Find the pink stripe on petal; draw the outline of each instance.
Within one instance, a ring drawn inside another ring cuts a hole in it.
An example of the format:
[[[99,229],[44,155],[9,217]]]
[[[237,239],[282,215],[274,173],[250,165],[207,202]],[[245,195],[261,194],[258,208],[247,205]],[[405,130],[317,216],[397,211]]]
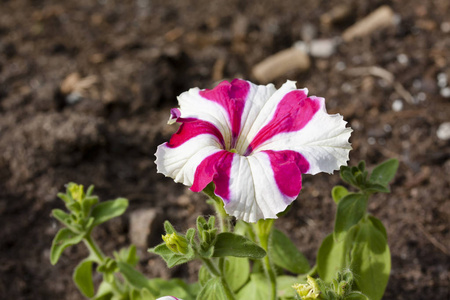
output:
[[[231,129],[233,138],[231,145],[232,149],[234,147],[241,128],[241,119],[245,104],[246,99],[251,85],[246,81],[238,79],[234,79],[231,83],[227,81],[222,82],[212,90],[207,89],[199,92],[200,96],[206,99],[217,103],[223,107],[227,111],[231,125]]]
[[[278,104],[278,105],[271,121],[261,129],[252,141],[247,149],[245,155],[249,155],[253,150],[263,143],[279,133],[298,131],[302,129],[313,117],[320,107],[320,102],[318,98],[308,98],[304,91],[296,90],[286,94]]]
[[[235,154],[224,150],[213,154],[205,158],[197,167],[195,172],[193,185],[190,189],[195,192],[200,192],[212,181],[216,184],[215,194],[219,196],[227,203],[229,200],[230,192],[229,187],[230,175],[233,158]]]
[[[269,156],[271,165],[274,175],[275,180],[280,191],[285,195],[289,197],[296,197],[299,193],[302,187],[301,174],[306,173],[309,168],[309,163],[300,153],[288,150],[282,151],[265,150],[264,152]]]
[[[177,132],[173,134],[170,140],[167,144],[168,148],[173,148],[177,147],[181,145],[188,140],[201,134],[209,134],[217,138],[217,140],[221,143],[224,148],[224,140],[222,135],[220,131],[212,124],[208,122],[200,120],[194,119],[183,119],[179,118],[178,120],[183,122]]]

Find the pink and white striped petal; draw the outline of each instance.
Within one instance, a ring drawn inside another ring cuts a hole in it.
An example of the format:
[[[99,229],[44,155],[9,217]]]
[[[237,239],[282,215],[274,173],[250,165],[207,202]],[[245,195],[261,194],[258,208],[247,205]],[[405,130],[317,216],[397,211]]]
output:
[[[155,156],[158,158],[155,161],[158,173],[161,173],[168,177],[173,178],[175,182],[179,182],[189,186],[193,186],[195,175],[195,171],[205,158],[213,154],[221,151],[221,145],[215,138],[208,134],[201,134],[191,138],[176,147],[170,147],[168,142],[158,146]]]
[[[272,150],[276,151],[289,150],[297,152],[304,156],[309,163],[309,169],[303,173],[310,174],[316,174],[320,172],[332,173],[333,171],[337,170],[349,160],[349,153],[351,146],[348,141],[352,132],[351,128],[345,127],[347,122],[343,120],[342,116],[338,114],[328,115],[325,106],[325,99],[312,96],[310,99],[319,105],[317,111],[305,125],[299,131],[284,132],[274,135],[262,144],[258,146],[257,151]]]
[[[247,157],[235,154],[230,171],[229,193],[225,194],[215,193],[224,199],[224,206],[227,213],[247,222],[256,222],[260,219],[276,218],[278,213],[284,211],[289,204],[296,198],[301,188],[301,174],[308,164],[299,154],[295,153],[266,151],[268,152],[259,152]]]
[[[155,300],[182,300],[182,299],[171,296],[163,296],[165,297],[161,297]]]

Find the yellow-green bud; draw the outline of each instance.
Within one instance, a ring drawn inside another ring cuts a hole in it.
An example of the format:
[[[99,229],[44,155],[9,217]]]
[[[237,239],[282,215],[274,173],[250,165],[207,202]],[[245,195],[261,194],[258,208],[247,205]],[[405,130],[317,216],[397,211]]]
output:
[[[295,289],[302,300],[310,300],[319,299],[320,294],[320,290],[317,283],[313,277],[307,276],[307,283],[305,284],[297,284],[293,285],[294,290]]]
[[[188,242],[186,238],[176,233],[171,233],[173,234],[167,234],[162,236],[162,238],[166,244],[169,249],[175,253],[180,254],[186,254],[188,251]]]
[[[83,185],[74,184],[70,184],[69,188],[68,188],[73,199],[81,203],[84,198],[85,194],[84,193],[84,189]]]

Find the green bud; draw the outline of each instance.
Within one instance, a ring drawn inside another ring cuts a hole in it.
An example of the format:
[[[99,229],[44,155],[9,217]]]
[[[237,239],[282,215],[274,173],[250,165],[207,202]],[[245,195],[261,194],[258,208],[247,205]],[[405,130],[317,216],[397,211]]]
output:
[[[320,297],[320,293],[321,293],[318,285],[315,279],[310,276],[307,276],[307,283],[305,284],[296,284],[292,286],[296,291],[302,300],[308,300],[321,299]]]
[[[74,183],[70,183],[68,187],[68,191],[69,191],[73,199],[78,202],[81,203],[85,196],[84,192],[84,188],[83,185],[79,185]]]
[[[187,254],[188,252],[188,242],[186,238],[185,237],[174,232],[174,233],[167,234],[162,236],[162,238],[169,249],[175,253],[180,254]]]

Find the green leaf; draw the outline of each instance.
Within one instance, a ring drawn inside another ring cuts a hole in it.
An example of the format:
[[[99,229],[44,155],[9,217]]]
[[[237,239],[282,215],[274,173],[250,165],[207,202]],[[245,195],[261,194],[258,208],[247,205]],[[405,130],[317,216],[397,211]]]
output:
[[[176,253],[169,249],[165,243],[161,244],[148,250],[148,251],[156,254],[162,257],[167,264],[169,268],[170,268],[177,265],[185,263],[194,259],[195,255],[195,254],[191,247],[189,247],[187,254],[180,254]]]
[[[367,187],[364,188],[365,193],[366,192],[373,193],[377,192],[382,193],[388,193],[390,192],[389,188],[381,184],[377,183],[369,183]]]
[[[379,229],[372,224],[372,222],[364,222],[355,238],[355,245],[352,254],[351,270],[356,274],[355,278],[358,289],[370,299],[373,300],[381,300],[388,282],[391,266],[391,261],[389,248],[386,239]]]
[[[68,214],[62,210],[60,209],[53,209],[52,212],[53,217],[54,217],[60,222],[64,225],[66,226],[70,226],[70,223],[68,222],[70,219],[70,214]]]
[[[220,278],[219,277],[215,277],[215,278],[210,279],[201,290],[196,299],[201,300],[227,300],[231,299],[227,294]]]
[[[344,187],[340,185],[336,185],[338,186],[333,187],[331,194],[333,199],[336,204],[338,204],[340,200],[344,197],[349,194],[348,190]]]
[[[164,223],[164,227],[167,234],[171,234],[176,233],[176,231],[171,223],[167,220]]]
[[[317,270],[320,278],[327,282],[331,282],[335,276],[337,272],[350,267],[351,261],[351,252],[354,238],[360,226],[355,226],[351,228],[342,241],[335,241],[332,234],[328,235],[323,241],[319,249],[317,257]]]
[[[342,237],[350,228],[358,223],[364,216],[366,212],[368,199],[365,195],[358,193],[351,193],[346,196],[340,200],[338,204],[334,229],[334,237],[338,242]]]
[[[288,300],[295,299],[296,293],[295,289],[291,287],[295,284],[299,283],[299,279],[296,277],[284,275],[277,277],[277,294],[280,300]]]
[[[58,193],[57,195],[60,199],[64,201],[66,205],[70,204],[73,200],[72,201],[71,197],[66,194],[62,193]]]
[[[248,258],[231,257],[227,257],[225,264],[225,270],[224,275],[232,291],[236,292],[239,289],[246,283],[249,277],[250,273],[250,267]]]
[[[251,273],[250,282],[243,287],[237,294],[237,300],[260,299],[270,299],[270,286],[265,275],[260,273],[252,274]]]
[[[216,242],[214,246],[214,252],[213,257],[222,257],[229,256],[242,257],[246,257],[254,259],[259,259],[263,258],[266,254],[265,250],[253,242],[243,236],[228,232],[225,232],[218,234]]]
[[[360,292],[356,291],[352,291],[354,292],[351,292],[345,296],[345,300],[371,300],[368,297]]]
[[[68,247],[79,243],[83,238],[84,234],[76,234],[67,228],[63,228],[58,231],[55,237],[52,244],[50,255],[51,264],[54,265],[56,264],[64,250]]]
[[[370,182],[377,183],[378,183],[384,186],[387,186],[389,182],[393,179],[395,175],[399,165],[399,163],[397,159],[390,159],[386,161],[375,167],[372,172],[370,178]]]
[[[73,279],[78,288],[84,296],[89,298],[93,297],[95,293],[94,288],[92,277],[92,265],[93,261],[86,259],[81,261],[76,268],[73,274]]]
[[[372,216],[369,216],[368,218],[369,220],[375,228],[379,230],[380,232],[384,237],[387,241],[387,232],[384,226],[380,220]]]
[[[198,277],[199,278],[198,280],[200,284],[202,287],[206,285],[206,284],[212,277],[208,270],[202,265],[199,270]]]
[[[114,257],[115,257],[117,261],[119,261],[127,263],[132,266],[136,266],[139,261],[139,258],[136,253],[136,246],[132,245],[128,248],[124,248],[119,251],[121,252],[114,252]]]
[[[310,266],[308,261],[304,255],[300,252],[292,241],[282,232],[276,229],[273,229],[272,235],[270,240],[271,254],[274,264],[280,267],[293,273],[300,274],[305,274],[310,270]]]
[[[113,296],[113,290],[110,284],[104,281],[101,283],[95,296],[92,300],[110,300]]]
[[[366,171],[365,170],[365,160],[364,162],[363,160],[359,162],[358,165],[358,169],[362,172]]]
[[[124,198],[116,198],[118,199],[102,202],[94,207],[91,213],[91,215],[95,220],[93,224],[94,227],[111,219],[118,216],[122,215],[126,210],[128,206],[128,200]]]
[[[128,264],[123,262],[117,262],[117,266],[118,266],[120,272],[128,283],[134,288],[138,290],[141,290],[145,288],[149,290],[152,294],[156,294],[158,293],[154,289],[150,283],[148,278]]]

